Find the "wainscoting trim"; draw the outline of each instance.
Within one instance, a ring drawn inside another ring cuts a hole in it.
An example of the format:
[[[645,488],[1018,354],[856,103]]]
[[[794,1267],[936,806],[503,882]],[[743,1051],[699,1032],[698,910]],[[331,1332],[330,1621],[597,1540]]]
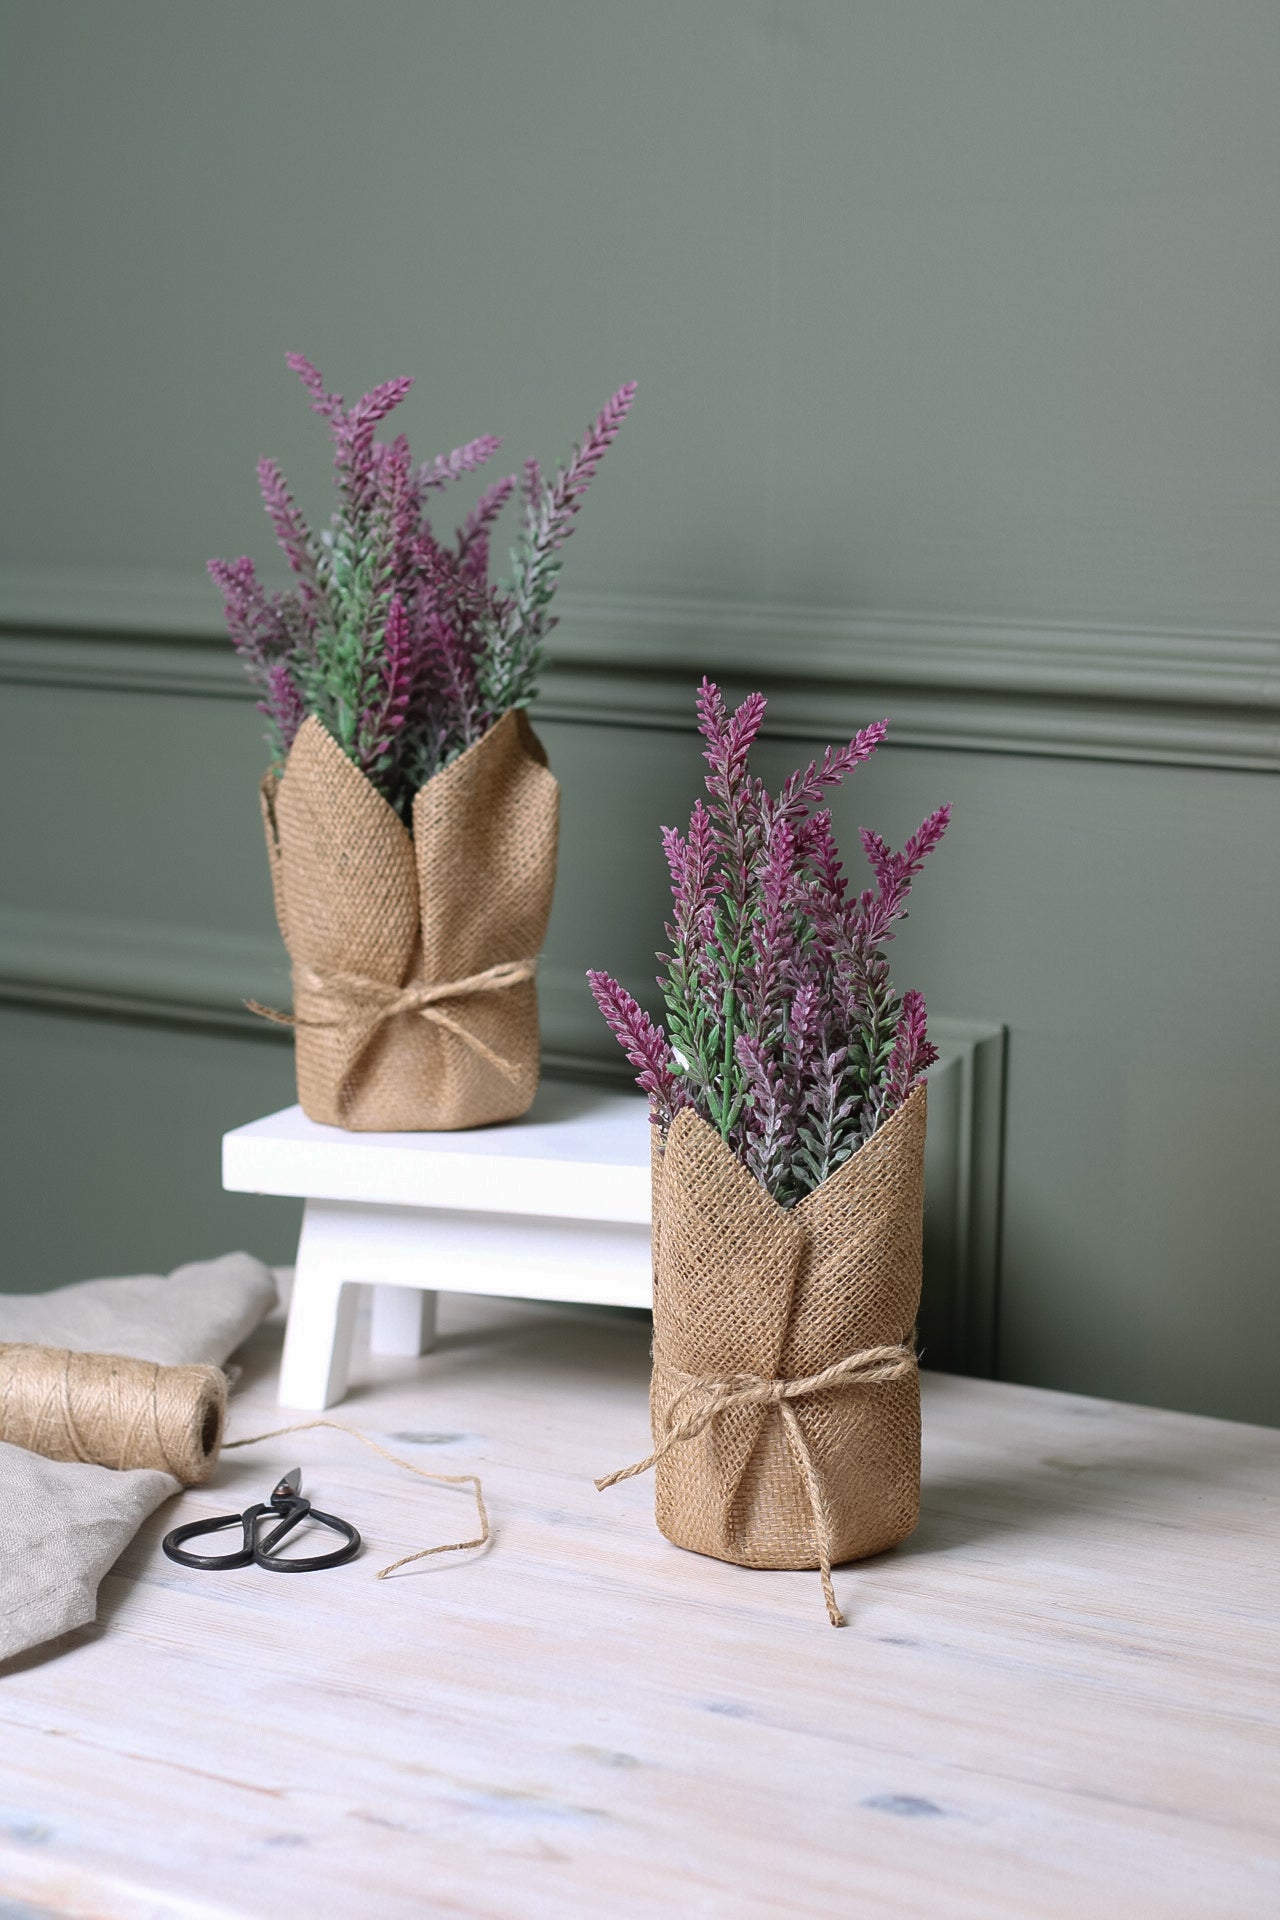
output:
[[[758,685],[771,695],[771,729],[780,736],[824,740],[861,720],[888,714],[897,745],[1280,771],[1280,635],[928,618],[638,596],[564,594],[540,713],[568,723],[690,729],[692,685],[705,670],[735,692]],[[0,568],[0,681],[128,692],[244,699],[251,693],[223,635],[216,593],[197,578]]]

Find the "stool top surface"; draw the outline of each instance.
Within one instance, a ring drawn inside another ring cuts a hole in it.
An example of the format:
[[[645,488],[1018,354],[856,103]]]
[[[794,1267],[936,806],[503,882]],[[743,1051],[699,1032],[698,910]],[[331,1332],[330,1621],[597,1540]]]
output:
[[[353,1132],[313,1122],[295,1105],[232,1130],[223,1139],[223,1186],[228,1189],[330,1200],[506,1213],[517,1212],[646,1224],[649,1218],[650,1132],[645,1096],[571,1081],[544,1081],[528,1114],[513,1122],[456,1132]]]

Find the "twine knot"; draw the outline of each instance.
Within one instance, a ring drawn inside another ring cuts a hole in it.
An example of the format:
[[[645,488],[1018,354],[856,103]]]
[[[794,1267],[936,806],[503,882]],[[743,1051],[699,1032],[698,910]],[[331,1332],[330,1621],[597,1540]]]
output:
[[[331,1017],[283,1014],[252,1000],[245,1003],[249,1010],[276,1024],[312,1029],[341,1027],[362,1016],[371,1031],[400,1014],[415,1014],[451,1032],[509,1079],[517,1080],[522,1069],[495,1052],[479,1036],[441,1011],[439,1003],[503,990],[535,978],[536,958],[498,963],[476,974],[444,983],[411,982],[401,986],[341,970],[323,974],[303,962],[295,968],[295,982],[300,992],[337,1004]]]
[[[828,1615],[833,1627],[847,1624],[837,1604],[831,1577],[833,1529],[828,1503],[808,1443],[793,1403],[827,1389],[882,1382],[904,1377],[917,1366],[916,1354],[910,1345],[877,1346],[849,1354],[815,1374],[797,1379],[773,1378],[746,1372],[730,1375],[693,1376],[680,1370],[655,1351],[654,1370],[676,1383],[679,1388],[667,1411],[653,1451],[640,1461],[595,1481],[598,1491],[648,1471],[676,1447],[698,1436],[731,1408],[754,1405],[778,1409],[791,1452],[804,1484],[813,1517],[816,1548]]]

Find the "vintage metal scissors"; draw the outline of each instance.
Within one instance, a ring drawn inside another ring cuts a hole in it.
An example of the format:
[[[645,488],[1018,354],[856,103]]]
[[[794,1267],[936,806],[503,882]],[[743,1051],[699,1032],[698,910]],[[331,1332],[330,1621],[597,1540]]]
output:
[[[297,1467],[282,1477],[267,1502],[254,1504],[240,1514],[235,1513],[179,1526],[165,1536],[162,1543],[164,1554],[181,1565],[205,1570],[228,1569],[254,1564],[267,1570],[286,1572],[314,1571],[338,1566],[354,1558],[361,1548],[361,1537],[356,1528],[340,1518],[316,1510],[300,1493],[301,1469]],[[285,1556],[274,1552],[280,1542],[306,1519],[343,1535],[346,1544],[330,1552],[311,1556]],[[196,1537],[235,1527],[244,1529],[241,1548],[219,1556],[183,1551],[183,1543]],[[259,1523],[272,1516],[280,1521],[262,1540],[258,1538]]]

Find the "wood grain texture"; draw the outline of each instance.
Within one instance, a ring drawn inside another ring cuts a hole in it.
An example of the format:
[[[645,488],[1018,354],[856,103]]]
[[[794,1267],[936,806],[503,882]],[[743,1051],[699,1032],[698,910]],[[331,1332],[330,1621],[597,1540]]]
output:
[[[428,1562],[380,1584],[374,1570],[412,1548],[465,1534],[474,1512],[464,1492],[423,1487],[336,1432],[306,1433],[227,1456],[215,1487],[182,1496],[155,1519],[104,1586],[101,1624],[5,1669],[0,1680],[0,1893],[38,1912],[116,1920],[467,1916],[467,1920],[648,1920],[659,1912],[750,1920],[893,1913],[951,1920],[1047,1920],[1092,1913],[1184,1920],[1259,1919],[1280,1901],[1275,1566],[1277,1433],[1023,1388],[925,1374],[925,1517],[902,1549],[835,1576],[850,1628],[828,1628],[814,1575],[748,1572],[677,1551],[655,1534],[647,1481],[596,1494],[590,1477],[634,1457],[646,1440],[646,1331],[622,1315],[444,1298],[440,1346],[431,1357],[360,1362],[344,1417],[422,1466],[482,1472],[496,1535],[486,1555]],[[351,1566],[302,1582],[254,1572],[196,1576],[163,1559],[158,1540],[167,1526],[255,1498],[299,1459],[306,1491],[362,1527],[368,1551]],[[257,1336],[232,1414],[232,1433],[273,1426],[278,1324]]]

